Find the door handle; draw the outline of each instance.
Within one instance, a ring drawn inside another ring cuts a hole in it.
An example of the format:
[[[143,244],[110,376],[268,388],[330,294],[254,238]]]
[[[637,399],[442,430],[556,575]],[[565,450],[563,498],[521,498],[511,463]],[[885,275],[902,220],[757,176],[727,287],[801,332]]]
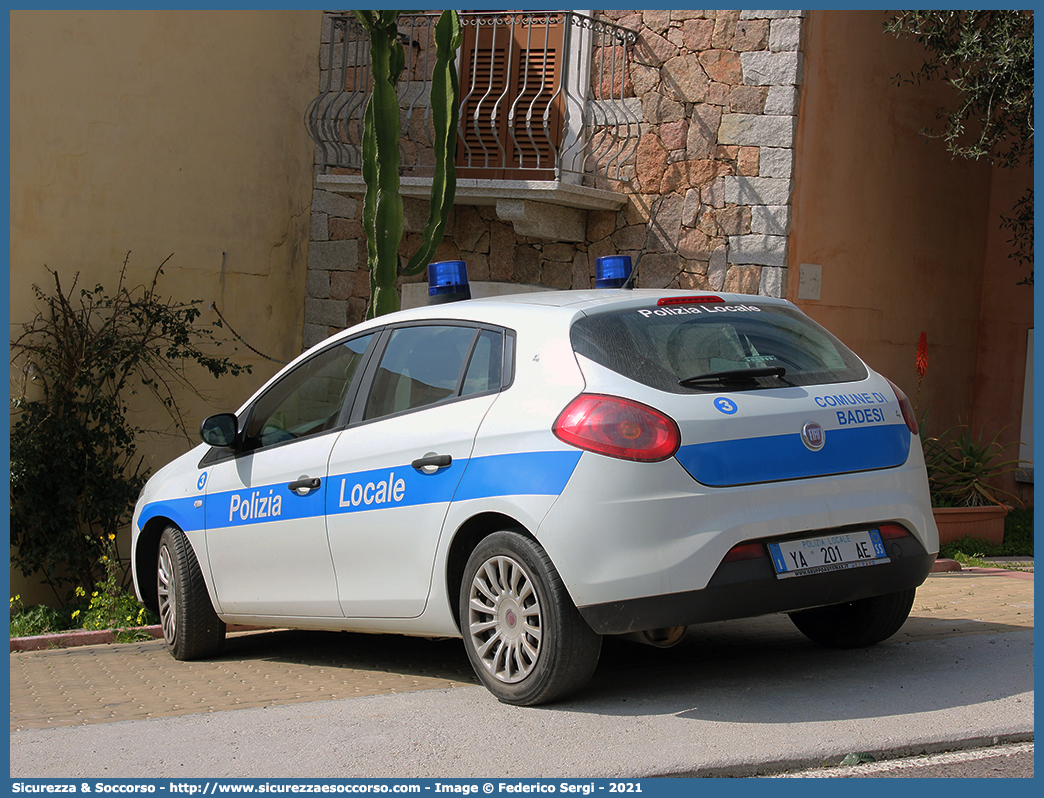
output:
[[[452,462],[452,455],[440,455],[432,454],[413,460],[411,466],[415,469],[420,470],[424,470],[428,473],[433,473],[437,469],[449,466]]]
[[[296,492],[301,491],[309,491],[319,488],[321,484],[320,478],[301,477],[296,481],[289,483],[288,488],[292,491]]]

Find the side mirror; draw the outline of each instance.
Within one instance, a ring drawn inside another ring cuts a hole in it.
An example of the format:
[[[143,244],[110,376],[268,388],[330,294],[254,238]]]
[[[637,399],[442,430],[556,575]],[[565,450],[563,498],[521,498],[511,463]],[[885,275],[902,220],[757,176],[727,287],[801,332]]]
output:
[[[232,447],[236,442],[238,431],[238,421],[236,415],[229,413],[224,413],[208,417],[201,423],[200,432],[202,440],[209,445],[217,447]]]

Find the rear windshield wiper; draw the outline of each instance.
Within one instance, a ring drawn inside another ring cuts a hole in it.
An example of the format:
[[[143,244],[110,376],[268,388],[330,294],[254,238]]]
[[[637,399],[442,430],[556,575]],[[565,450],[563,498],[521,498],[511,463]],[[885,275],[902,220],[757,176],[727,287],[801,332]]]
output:
[[[761,377],[783,377],[787,371],[784,367],[778,366],[776,367],[761,367],[716,371],[687,378],[680,380],[678,384],[683,387],[690,387],[697,384],[707,382],[731,383],[738,382],[749,382]]]

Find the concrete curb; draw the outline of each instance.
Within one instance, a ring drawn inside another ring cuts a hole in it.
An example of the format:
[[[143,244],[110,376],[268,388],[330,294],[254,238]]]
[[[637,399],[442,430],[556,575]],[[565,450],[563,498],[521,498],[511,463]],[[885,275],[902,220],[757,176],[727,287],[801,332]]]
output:
[[[945,559],[937,559],[932,568],[931,573],[956,572],[975,573],[1008,576],[1016,578],[1033,580],[1033,571],[1021,571],[1008,568],[999,568],[962,566],[957,560]],[[1023,562],[1021,559],[1015,562]],[[1032,561],[1026,561],[1032,565]]]
[[[143,632],[156,639],[163,639],[163,634],[161,625],[151,625],[150,626],[123,628],[115,630],[75,630],[44,635],[15,638],[10,638],[10,650],[13,653],[17,652],[115,643],[116,632]],[[227,633],[251,631],[263,631],[262,627],[234,625],[230,624],[226,628]]]
[[[1022,743],[1033,743],[1035,734],[1033,729],[986,736],[972,736],[911,745],[898,745],[867,752],[874,757],[874,763],[883,763],[893,760],[960,751],[969,751]],[[802,771],[827,771],[842,769],[840,764],[813,758],[795,758],[790,760],[767,761],[757,764],[710,767],[696,771],[658,774],[655,778],[769,778]],[[844,766],[849,771],[857,773],[860,765]]]
[[[983,574],[1007,576],[1018,579],[1027,579],[1032,581],[1034,577],[1033,572],[1021,571],[1017,571],[1009,569],[997,568],[967,567],[961,569],[962,572]]]
[[[73,647],[98,644],[106,644],[115,642],[116,632],[143,632],[154,638],[162,638],[163,634],[160,624],[151,626],[127,628],[115,630],[75,630],[66,632],[10,639],[10,651],[14,652]]]

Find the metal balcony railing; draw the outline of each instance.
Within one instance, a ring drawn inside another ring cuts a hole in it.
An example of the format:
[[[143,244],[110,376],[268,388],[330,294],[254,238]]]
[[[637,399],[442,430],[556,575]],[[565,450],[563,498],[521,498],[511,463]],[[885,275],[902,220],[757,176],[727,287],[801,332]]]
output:
[[[461,13],[465,40],[456,60],[460,87],[456,166],[458,177],[549,180],[593,184],[594,177],[624,179],[623,170],[632,164],[639,137],[640,105],[634,94],[628,67],[631,48],[638,35],[634,31],[571,11],[543,11],[539,12]],[[317,161],[325,173],[360,169],[362,160],[362,115],[372,89],[368,32],[349,14],[328,14],[329,33],[321,55],[321,93],[309,104],[304,121],[319,153]],[[435,54],[433,31],[438,13],[401,14],[398,28],[406,53],[406,67],[398,84],[401,130],[402,175],[429,177],[434,163],[429,97]]]

